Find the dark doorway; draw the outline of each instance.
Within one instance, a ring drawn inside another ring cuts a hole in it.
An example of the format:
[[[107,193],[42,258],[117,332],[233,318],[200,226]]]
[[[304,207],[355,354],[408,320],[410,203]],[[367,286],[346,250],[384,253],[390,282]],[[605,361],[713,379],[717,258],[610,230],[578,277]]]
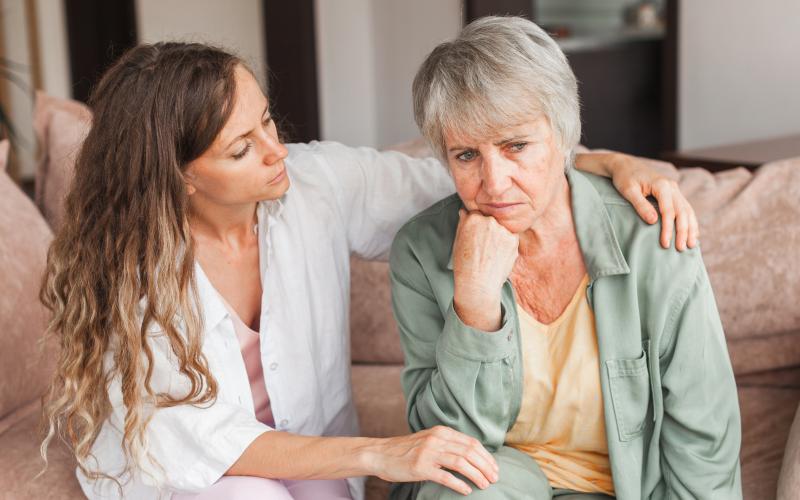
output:
[[[65,0],[70,61],[73,88],[72,92],[75,99],[86,102],[92,88],[105,70],[122,54],[137,43],[137,32],[134,0]]]
[[[306,142],[319,139],[320,133],[316,65],[315,26],[313,0],[263,0],[263,6],[266,41],[267,64],[269,79],[269,96],[272,101],[272,111],[279,121],[279,127],[286,140],[292,142]]]

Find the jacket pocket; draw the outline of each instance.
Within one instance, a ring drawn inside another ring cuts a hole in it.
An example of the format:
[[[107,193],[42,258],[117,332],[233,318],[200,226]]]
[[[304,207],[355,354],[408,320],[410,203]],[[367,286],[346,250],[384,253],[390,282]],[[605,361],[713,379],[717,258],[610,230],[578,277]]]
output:
[[[641,435],[645,427],[651,389],[648,370],[646,353],[642,351],[641,355],[634,359],[625,359],[607,360],[606,364],[613,408],[620,441],[630,441]]]

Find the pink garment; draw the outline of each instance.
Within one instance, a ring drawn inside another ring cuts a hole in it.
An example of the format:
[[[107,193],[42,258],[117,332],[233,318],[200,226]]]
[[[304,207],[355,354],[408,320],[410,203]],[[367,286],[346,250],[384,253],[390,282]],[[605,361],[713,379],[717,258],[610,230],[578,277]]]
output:
[[[197,494],[173,494],[170,500],[254,500],[258,499],[271,500],[352,500],[346,480],[321,480],[283,481],[247,476],[224,476],[215,483]]]
[[[268,394],[266,389],[261,358],[259,332],[254,331],[242,321],[236,312],[224,298],[220,295],[221,300],[230,314],[240,346],[249,381],[257,420],[273,428],[275,425]]]

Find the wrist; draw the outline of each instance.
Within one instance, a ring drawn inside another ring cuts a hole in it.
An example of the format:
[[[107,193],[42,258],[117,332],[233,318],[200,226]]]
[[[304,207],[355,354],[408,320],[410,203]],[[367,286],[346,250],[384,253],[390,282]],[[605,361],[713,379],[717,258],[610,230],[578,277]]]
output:
[[[484,332],[494,332],[500,329],[502,322],[502,307],[499,298],[496,300],[484,301],[472,304],[460,302],[454,298],[453,306],[456,314],[463,324]]]
[[[365,476],[372,476],[383,477],[384,465],[384,454],[380,451],[387,440],[386,438],[356,438],[358,441],[353,451],[356,467],[360,472],[356,475]]]
[[[630,170],[632,167],[631,157],[624,153],[616,152],[608,153],[607,161],[605,162],[607,171],[610,177],[618,176]]]

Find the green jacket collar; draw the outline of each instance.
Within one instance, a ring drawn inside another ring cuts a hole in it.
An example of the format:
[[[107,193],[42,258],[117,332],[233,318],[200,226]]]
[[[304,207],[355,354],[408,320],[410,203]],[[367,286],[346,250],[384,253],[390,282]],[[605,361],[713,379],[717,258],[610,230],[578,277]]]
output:
[[[600,195],[585,175],[573,168],[567,174],[572,200],[573,215],[575,222],[577,235],[587,270],[592,281],[604,276],[630,273],[630,269],[621,250],[606,207]],[[453,258],[452,249],[447,266],[448,269],[453,270]]]
[[[587,270],[592,281],[598,278],[606,276],[630,273],[630,269],[624,257],[617,238],[605,203],[586,175],[573,168],[566,174],[571,188],[572,206],[577,235]]]

